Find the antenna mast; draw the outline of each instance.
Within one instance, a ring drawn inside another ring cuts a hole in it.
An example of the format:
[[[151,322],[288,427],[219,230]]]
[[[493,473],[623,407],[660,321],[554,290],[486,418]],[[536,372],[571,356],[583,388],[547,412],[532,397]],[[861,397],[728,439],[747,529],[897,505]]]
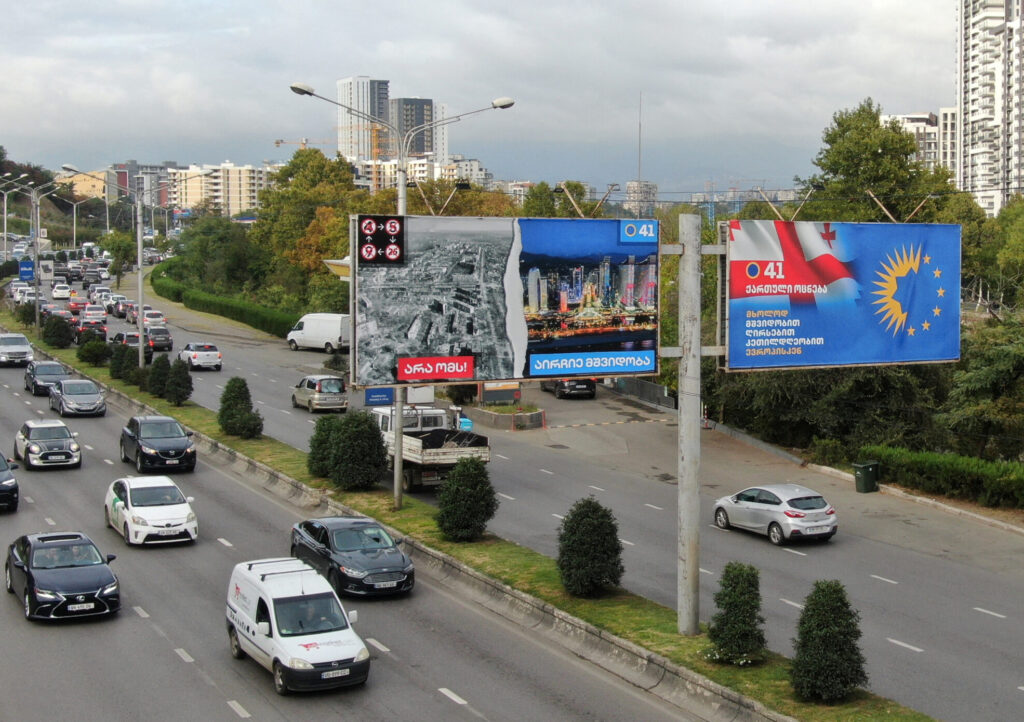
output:
[[[638,168],[637,181],[642,180],[642,90],[639,97],[638,120]]]

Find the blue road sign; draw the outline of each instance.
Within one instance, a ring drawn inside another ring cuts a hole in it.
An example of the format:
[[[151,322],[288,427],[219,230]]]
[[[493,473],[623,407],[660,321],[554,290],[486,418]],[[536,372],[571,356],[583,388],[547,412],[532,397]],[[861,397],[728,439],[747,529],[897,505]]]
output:
[[[35,279],[34,262],[33,260],[21,260],[19,263],[19,280],[24,281],[32,281]]]

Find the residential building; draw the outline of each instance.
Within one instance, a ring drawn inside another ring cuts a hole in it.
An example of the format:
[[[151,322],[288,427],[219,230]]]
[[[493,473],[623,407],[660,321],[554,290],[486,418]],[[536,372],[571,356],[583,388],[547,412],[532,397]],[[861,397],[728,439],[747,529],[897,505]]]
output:
[[[397,128],[400,139],[405,137],[410,130],[434,122],[434,104],[432,100],[419,98],[395,98],[389,100],[389,121]],[[434,154],[434,134],[430,132],[421,132],[414,134],[410,139],[406,149],[408,157],[415,157]]]
[[[354,76],[337,81],[338,103],[354,109],[365,115],[385,121],[389,121],[389,80],[370,79],[368,76]],[[351,162],[363,159],[369,159],[375,156],[372,130],[374,124],[365,117],[361,118],[351,114],[344,108],[338,107],[338,151]],[[382,140],[378,137],[378,146]]]
[[[939,109],[939,150],[938,163],[950,170],[955,178],[957,167],[957,134],[958,130],[957,111],[956,107],[944,107]]]
[[[455,181],[463,180],[472,184],[481,186],[486,189],[490,189],[493,182],[493,175],[490,171],[483,167],[479,160],[466,158],[457,154],[451,156],[449,163],[442,166],[440,170],[440,179]]]
[[[653,214],[657,200],[658,188],[657,184],[650,181],[635,180],[626,182],[626,200],[622,203],[624,210],[637,218],[650,218]]]
[[[171,182],[167,189],[167,205],[183,208],[191,208],[207,200],[220,210],[221,214],[228,217],[259,207],[258,193],[270,185],[270,175],[275,169],[271,167],[237,166],[228,161],[218,165],[192,165],[187,168],[174,168],[168,170]]]
[[[884,125],[895,119],[904,130],[914,136],[918,149],[914,159],[922,163],[925,168],[932,170],[939,164],[940,129],[939,118],[933,113],[927,112],[898,115],[883,115],[879,118]]]

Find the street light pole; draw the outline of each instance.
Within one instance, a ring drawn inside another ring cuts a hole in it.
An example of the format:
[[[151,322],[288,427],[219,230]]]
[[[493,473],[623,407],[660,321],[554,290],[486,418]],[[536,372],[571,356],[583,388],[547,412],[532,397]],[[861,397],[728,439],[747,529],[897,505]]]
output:
[[[8,234],[7,230],[8,218],[8,203],[7,198],[9,193],[19,192],[17,187],[2,192],[4,197],[3,240],[3,257],[0,261],[0,263],[7,261],[7,244]],[[28,176],[28,173],[22,173],[21,175],[4,183],[0,187],[1,188],[7,185],[16,185],[16,181]],[[1,176],[4,178],[11,176],[11,171]]]
[[[455,122],[466,116],[494,109],[506,109],[512,107],[514,100],[509,97],[498,97],[487,107],[432,121],[411,128],[403,135],[395,125],[332,99],[317,94],[312,87],[304,83],[293,83],[290,87],[294,93],[318,98],[342,108],[355,117],[383,127],[389,130],[398,141],[396,159],[397,215],[404,216],[407,211],[407,158],[412,139],[419,133]],[[402,509],[404,407],[406,398],[406,385],[396,385],[394,397],[393,425],[394,509]]]

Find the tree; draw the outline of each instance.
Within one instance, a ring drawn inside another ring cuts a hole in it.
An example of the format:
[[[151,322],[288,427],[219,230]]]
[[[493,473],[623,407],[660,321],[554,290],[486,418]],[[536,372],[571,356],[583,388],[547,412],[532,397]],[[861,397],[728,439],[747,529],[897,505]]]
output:
[[[220,407],[218,411],[218,423],[224,433],[238,436],[242,438],[256,438],[261,435],[263,424],[262,416],[253,407],[251,396],[246,380],[241,377],[232,377],[225,386],[220,399]]]
[[[522,212],[525,217],[554,217],[558,215],[554,192],[546,182],[542,181],[528,190],[523,203]]]
[[[621,560],[622,545],[619,539],[617,523],[612,512],[591,496],[577,501],[571,508],[561,523],[559,529],[559,550],[557,564],[563,586],[571,595],[583,597],[595,596],[607,588],[617,586],[625,570]]]
[[[27,327],[35,325],[36,309],[34,302],[19,303],[15,308],[15,317],[22,326]]]
[[[478,540],[485,532],[487,524],[497,511],[499,502],[483,461],[474,457],[460,459],[449,473],[442,485],[438,497],[438,507],[437,524],[447,540],[461,542]]]
[[[724,569],[719,590],[713,599],[719,611],[713,616],[707,633],[713,647],[709,656],[713,659],[735,665],[743,666],[762,661],[766,643],[763,625],[765,620],[761,614],[761,600],[758,571],[754,566],[736,562],[728,562]]]
[[[349,412],[341,417],[337,434],[333,437],[335,442],[330,454],[328,477],[335,486],[345,490],[368,489],[378,484],[387,468],[387,453],[380,431],[370,414],[366,412]]]
[[[331,467],[331,455],[334,448],[340,443],[338,438],[341,428],[341,416],[327,415],[317,419],[310,441],[310,448],[307,458],[307,468],[310,474],[316,477],[326,478],[329,474]]]
[[[189,399],[193,391],[193,383],[191,375],[185,362],[178,358],[171,365],[166,382],[163,397],[176,406],[181,406]]]
[[[93,366],[102,366],[110,357],[112,352],[108,345],[93,334],[93,338],[80,345],[76,353],[78,360]]]
[[[109,366],[109,372],[112,379],[125,379],[127,369],[137,364],[137,353],[135,348],[122,344],[117,344],[112,347],[112,353]]]
[[[110,269],[114,276],[116,288],[120,290],[120,283],[126,267],[130,268],[137,259],[137,245],[126,232],[112,231],[109,235],[105,236],[103,242],[104,249],[111,253],[111,260]]]
[[[50,316],[43,326],[42,335],[44,342],[56,348],[64,349],[69,347],[72,343],[74,338],[74,333],[71,327],[64,318],[57,316]]]
[[[166,386],[170,371],[171,364],[167,354],[163,353],[156,356],[150,368],[150,372],[147,378],[147,388],[148,392],[157,397],[163,397],[166,389]],[[124,349],[129,347],[121,345]]]
[[[798,624],[798,637],[794,640],[795,654],[791,669],[791,682],[798,697],[808,700],[817,699],[829,703],[843,699],[859,686],[865,685],[869,679],[865,670],[865,660],[859,648],[858,641],[861,636],[858,612],[851,607],[844,586],[837,580],[818,580],[805,602]]]

